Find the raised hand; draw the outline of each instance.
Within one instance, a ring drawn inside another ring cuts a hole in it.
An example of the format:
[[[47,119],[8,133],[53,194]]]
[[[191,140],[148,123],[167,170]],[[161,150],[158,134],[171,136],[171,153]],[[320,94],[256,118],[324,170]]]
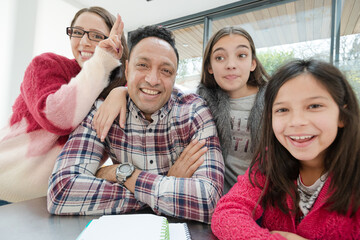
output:
[[[188,178],[192,177],[193,174],[204,161],[204,156],[203,156],[207,150],[207,147],[203,147],[205,144],[205,139],[199,141],[195,138],[184,150],[181,154],[179,158],[175,161],[174,165],[170,168],[168,173],[167,176],[172,176],[177,177]]]
[[[111,30],[108,38],[99,42],[98,46],[104,49],[112,54],[115,58],[120,59],[121,59],[123,50],[123,47],[121,43],[121,37],[123,32],[124,24],[119,14],[117,14],[117,18]]]

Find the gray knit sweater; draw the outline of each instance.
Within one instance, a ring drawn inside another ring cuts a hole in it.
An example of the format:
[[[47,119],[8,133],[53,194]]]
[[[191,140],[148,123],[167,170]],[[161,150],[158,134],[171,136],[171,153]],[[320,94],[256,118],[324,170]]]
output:
[[[214,89],[210,89],[206,88],[203,84],[200,84],[197,90],[197,92],[201,97],[205,99],[211,111],[215,121],[223,153],[224,160],[228,155],[229,150],[231,147],[232,138],[231,133],[230,98],[226,92],[219,88]],[[264,95],[266,87],[261,87],[257,93],[253,107],[251,109],[248,120],[248,126],[250,133],[251,143],[250,150],[253,152],[258,144],[261,132],[260,130],[261,128],[262,114],[264,107]]]

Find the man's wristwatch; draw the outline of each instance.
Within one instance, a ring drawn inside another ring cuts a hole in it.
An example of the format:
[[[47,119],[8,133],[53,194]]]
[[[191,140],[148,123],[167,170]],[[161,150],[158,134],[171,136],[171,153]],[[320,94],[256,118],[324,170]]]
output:
[[[121,163],[116,169],[116,178],[118,183],[122,185],[124,185],[125,181],[132,175],[135,170],[135,166],[130,163]]]

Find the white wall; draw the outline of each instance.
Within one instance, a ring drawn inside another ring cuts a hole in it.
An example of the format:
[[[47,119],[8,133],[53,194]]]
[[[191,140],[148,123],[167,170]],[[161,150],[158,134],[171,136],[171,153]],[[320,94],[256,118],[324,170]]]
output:
[[[70,25],[72,18],[78,9],[63,0],[2,0],[1,4],[2,8],[2,14],[0,14],[0,29],[6,38],[2,38],[0,44],[0,129],[5,125],[11,114],[11,107],[19,93],[20,85],[22,81],[25,70],[33,57],[44,52],[52,52],[72,58],[72,56],[69,39],[65,33],[65,28]]]
[[[16,1],[10,0],[2,0],[2,14],[0,14],[0,22],[1,30],[5,37],[1,39],[0,46],[0,93],[0,128],[4,125],[8,116],[10,112],[10,93],[9,91],[11,83],[10,80],[10,76],[11,60],[10,62],[11,50],[13,49],[14,33],[15,9],[15,5]]]
[[[36,19],[36,29],[33,56],[38,55],[45,52],[52,52],[63,55],[69,58],[73,58],[69,38],[66,34],[66,27],[70,26],[71,21],[78,10],[79,10],[68,3],[62,0],[38,0],[38,9]]]

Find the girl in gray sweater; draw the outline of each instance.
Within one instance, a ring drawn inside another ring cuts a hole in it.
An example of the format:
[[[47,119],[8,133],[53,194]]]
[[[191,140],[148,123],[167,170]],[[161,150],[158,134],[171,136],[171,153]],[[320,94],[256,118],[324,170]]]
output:
[[[252,158],[253,151],[257,144],[264,103],[264,93],[266,83],[268,76],[265,70],[256,56],[255,45],[249,33],[240,27],[235,26],[233,27],[224,27],[214,34],[209,41],[205,49],[203,58],[201,80],[197,93],[205,99],[213,115],[217,128],[225,162],[225,173],[224,194],[228,191],[237,180],[237,176],[244,174],[250,163]]]

